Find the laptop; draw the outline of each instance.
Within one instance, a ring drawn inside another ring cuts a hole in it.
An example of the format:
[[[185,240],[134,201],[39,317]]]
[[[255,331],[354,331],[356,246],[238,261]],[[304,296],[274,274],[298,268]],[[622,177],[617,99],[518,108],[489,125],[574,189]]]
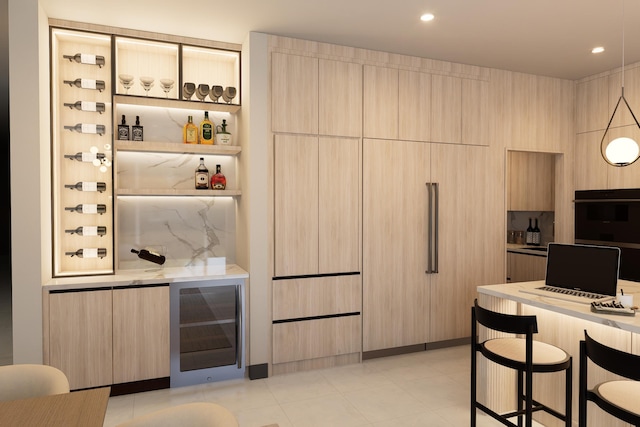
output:
[[[589,304],[593,302],[601,302],[614,299],[616,295],[620,256],[620,249],[616,247],[587,245],[578,245],[551,243],[548,246],[545,286],[533,289],[521,290],[522,292],[575,302]]]

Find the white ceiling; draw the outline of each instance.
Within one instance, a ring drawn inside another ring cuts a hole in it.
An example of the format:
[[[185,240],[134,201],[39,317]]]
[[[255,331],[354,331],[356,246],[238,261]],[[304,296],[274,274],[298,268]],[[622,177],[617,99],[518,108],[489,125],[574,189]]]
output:
[[[622,1],[625,9],[625,64],[640,62],[640,0],[322,0],[71,0],[39,0],[48,17],[237,43],[242,43],[248,32],[254,31],[475,65],[570,79],[577,79],[618,67],[622,64]],[[436,19],[429,23],[420,22],[419,16],[427,11],[436,15]],[[606,51],[598,55],[591,54],[590,49],[596,46],[604,46]]]

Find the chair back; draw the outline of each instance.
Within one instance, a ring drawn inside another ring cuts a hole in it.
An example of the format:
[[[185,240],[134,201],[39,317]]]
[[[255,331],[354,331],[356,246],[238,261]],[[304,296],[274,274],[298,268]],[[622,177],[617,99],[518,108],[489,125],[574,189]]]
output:
[[[59,394],[68,393],[70,390],[69,382],[65,374],[56,368],[47,365],[27,364],[12,365],[0,366],[0,401],[5,401]]]
[[[506,333],[521,334],[532,334],[538,332],[537,325],[537,320],[535,315],[513,315],[494,312],[479,306],[476,298],[474,310],[475,320],[482,325],[490,329]]]
[[[632,354],[609,347],[602,344],[590,337],[585,329],[585,339],[584,343],[585,355],[596,364],[606,370],[620,376],[637,381],[640,381],[640,356]]]

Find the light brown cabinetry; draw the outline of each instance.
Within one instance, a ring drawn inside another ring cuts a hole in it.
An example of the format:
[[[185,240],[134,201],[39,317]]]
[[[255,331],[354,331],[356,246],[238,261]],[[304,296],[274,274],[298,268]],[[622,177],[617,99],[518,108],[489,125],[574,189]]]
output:
[[[529,281],[544,280],[546,275],[546,262],[547,258],[544,256],[531,255],[518,253],[508,252],[507,255],[507,283]]]
[[[319,59],[319,82],[318,86],[319,108],[319,135],[358,137],[362,135],[362,64],[323,59]]]
[[[606,128],[608,121],[613,110],[609,111],[608,106],[608,80],[605,76],[586,81],[581,82],[576,85],[576,133],[582,133]]]
[[[450,142],[461,143],[462,103],[462,82],[460,78],[450,76],[432,75],[432,109],[431,124],[432,128],[430,141],[437,142]]]
[[[508,211],[554,211],[555,201],[555,158],[553,154],[530,152],[508,151],[508,178],[507,183],[508,205]]]
[[[363,136],[373,138],[398,139],[398,124],[399,98],[398,91],[399,73],[397,69],[365,65],[364,67],[363,88],[363,103],[364,107],[363,114]]]

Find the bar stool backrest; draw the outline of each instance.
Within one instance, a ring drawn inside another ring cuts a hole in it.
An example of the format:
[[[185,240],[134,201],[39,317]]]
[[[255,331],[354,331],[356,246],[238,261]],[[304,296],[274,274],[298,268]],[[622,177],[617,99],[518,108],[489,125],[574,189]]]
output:
[[[608,371],[632,380],[640,381],[640,356],[632,354],[609,347],[602,344],[590,337],[585,330],[585,344],[586,356],[599,366]]]
[[[477,300],[475,300],[475,310],[476,320],[482,325],[490,329],[506,333],[521,334],[538,333],[537,323],[536,315],[527,315],[523,316],[519,315],[513,315],[494,312],[479,306]]]

